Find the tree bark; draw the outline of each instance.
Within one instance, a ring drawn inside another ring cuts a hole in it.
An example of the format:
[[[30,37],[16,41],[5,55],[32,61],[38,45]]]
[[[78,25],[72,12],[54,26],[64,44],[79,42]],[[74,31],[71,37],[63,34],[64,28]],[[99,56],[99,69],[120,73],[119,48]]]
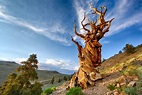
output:
[[[87,24],[83,24],[83,22],[87,16],[85,14],[83,20],[81,21],[82,29],[83,29],[87,32],[86,35],[81,34],[77,33],[76,26],[76,22],[74,26],[74,31],[76,35],[82,38],[85,42],[85,47],[83,47],[76,41],[75,41],[72,36],[72,41],[75,43],[78,48],[79,53],[78,51],[79,64],[80,66],[78,70],[73,76],[70,82],[70,83],[69,87],[71,88],[77,86],[79,86],[83,88],[84,89],[86,89],[89,85],[93,86],[96,80],[101,79],[102,77],[98,70],[95,68],[101,65],[101,49],[102,45],[99,42],[99,41],[103,36],[104,38],[104,34],[109,31],[110,26],[112,21],[114,18],[109,21],[105,21],[104,17],[107,10],[107,8],[105,7],[100,7],[102,8],[100,9],[105,8],[105,12],[99,12],[95,7],[94,9],[90,3],[90,5],[91,9],[97,14],[101,17],[98,18],[98,24],[97,24],[93,22],[88,19],[88,23]],[[86,26],[90,26],[90,30],[86,28]]]

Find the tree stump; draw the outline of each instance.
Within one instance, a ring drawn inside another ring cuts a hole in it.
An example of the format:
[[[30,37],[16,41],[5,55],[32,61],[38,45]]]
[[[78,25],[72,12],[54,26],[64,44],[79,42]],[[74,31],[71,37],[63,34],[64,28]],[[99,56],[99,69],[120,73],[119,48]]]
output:
[[[108,21],[105,21],[104,17],[107,10],[107,8],[103,6],[102,6],[100,11],[95,8],[94,9],[90,3],[90,8],[93,10],[95,15],[99,15],[99,17],[97,21],[96,22],[90,21],[88,17],[84,14],[84,17],[82,21],[81,20],[82,29],[86,31],[87,33],[85,35],[81,34],[78,33],[76,29],[76,21],[74,24],[74,33],[78,36],[82,38],[85,42],[85,47],[83,47],[76,41],[71,37],[73,42],[77,45],[78,51],[79,65],[80,65],[79,69],[73,76],[70,82],[70,83],[69,87],[71,88],[77,86],[79,86],[83,88],[84,89],[86,89],[88,86],[89,85],[93,86],[96,80],[101,79],[102,77],[99,72],[96,68],[96,67],[100,66],[101,62],[101,49],[102,45],[99,42],[99,41],[103,36],[104,38],[104,34],[109,31],[110,26],[112,21],[114,18]],[[87,17],[88,19],[88,23],[84,24],[83,23],[86,18]],[[90,28],[85,28],[88,26],[90,26]]]

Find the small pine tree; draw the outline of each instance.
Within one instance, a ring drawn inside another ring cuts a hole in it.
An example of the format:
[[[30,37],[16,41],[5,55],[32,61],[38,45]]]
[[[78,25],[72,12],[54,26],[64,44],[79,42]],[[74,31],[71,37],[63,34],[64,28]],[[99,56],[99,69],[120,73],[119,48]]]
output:
[[[123,52],[120,50],[119,53],[120,54]]]
[[[54,84],[55,79],[53,78],[55,77],[52,77],[51,84]]]
[[[60,77],[58,80],[58,83],[62,82],[61,81]]]
[[[42,93],[42,89],[41,87],[42,85],[36,81],[38,78],[36,71],[35,71],[38,67],[37,65],[38,61],[36,55],[37,54],[34,54],[30,55],[30,56],[27,61],[25,61],[21,62],[22,65],[15,70],[19,73],[17,74],[18,73],[13,73],[9,75],[6,81],[5,81],[0,89],[0,95],[40,95]]]
[[[67,81],[67,77],[65,76],[64,75],[64,80]]]
[[[135,47],[134,46],[130,44],[126,44],[124,48],[122,49],[128,54],[130,54],[135,52]]]

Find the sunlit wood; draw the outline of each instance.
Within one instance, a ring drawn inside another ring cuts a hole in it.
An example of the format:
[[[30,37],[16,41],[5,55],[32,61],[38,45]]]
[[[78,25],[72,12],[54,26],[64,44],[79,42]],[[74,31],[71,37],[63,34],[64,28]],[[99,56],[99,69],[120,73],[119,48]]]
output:
[[[94,22],[89,19],[85,13],[84,16],[84,17],[82,21],[81,22],[82,28],[85,32],[86,30],[86,35],[78,33],[76,27],[76,21],[74,24],[74,33],[78,36],[83,39],[85,43],[85,47],[83,47],[76,41],[71,37],[73,42],[75,43],[78,48],[78,52],[79,64],[80,65],[79,69],[73,76],[70,82],[70,83],[69,87],[71,88],[77,86],[79,86],[83,88],[84,89],[86,89],[89,85],[93,86],[95,81],[103,77],[101,75],[99,72],[96,68],[97,67],[101,65],[101,49],[102,45],[99,42],[100,39],[104,37],[104,34],[108,32],[111,25],[111,23],[114,18],[108,21],[105,21],[104,17],[106,13],[107,9],[105,6],[102,6],[100,11],[95,8],[90,4],[90,7],[94,12],[93,16],[94,15],[99,15],[98,19]],[[86,17],[88,22],[85,24],[83,23],[86,19]],[[90,28],[89,30],[87,26],[90,26]]]

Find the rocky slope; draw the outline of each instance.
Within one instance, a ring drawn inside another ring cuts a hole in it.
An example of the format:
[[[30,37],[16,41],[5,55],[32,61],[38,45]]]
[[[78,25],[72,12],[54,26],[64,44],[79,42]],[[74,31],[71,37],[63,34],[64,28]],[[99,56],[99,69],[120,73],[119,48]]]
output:
[[[110,91],[107,87],[109,85],[113,85],[118,88],[120,88],[124,86],[131,85],[132,82],[134,84],[138,79],[138,77],[136,76],[128,76],[134,72],[130,73],[129,73],[132,69],[136,70],[138,67],[140,71],[142,74],[142,45],[139,45],[136,49],[134,53],[132,54],[128,54],[124,52],[119,54],[117,54],[108,59],[104,62],[102,64],[99,68],[100,72],[104,76],[103,79],[99,80],[98,79],[95,83],[95,86],[89,88],[84,90],[83,91],[85,95],[127,95],[123,92],[121,92],[117,90]],[[54,95],[65,95],[66,91],[67,93],[66,87],[69,83],[68,81],[61,86],[59,88],[58,86],[56,91],[51,94]]]

